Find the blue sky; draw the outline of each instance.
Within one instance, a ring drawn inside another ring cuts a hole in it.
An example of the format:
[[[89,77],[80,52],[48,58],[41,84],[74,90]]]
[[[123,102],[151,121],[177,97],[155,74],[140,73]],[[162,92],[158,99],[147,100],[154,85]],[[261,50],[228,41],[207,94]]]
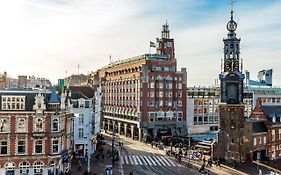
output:
[[[56,84],[58,78],[66,77],[65,70],[68,75],[78,72],[76,65],[80,64],[80,72],[86,74],[99,68],[109,63],[109,54],[113,60],[117,60],[135,56],[148,52],[149,41],[153,41],[160,36],[161,26],[167,20],[170,25],[171,37],[175,38],[176,54],[178,62],[178,68],[186,67],[188,74],[188,86],[207,86],[212,85],[220,72],[220,61],[223,56],[222,50],[223,46],[222,39],[227,36],[226,24],[230,17],[230,0],[156,0],[150,1],[136,0],[14,0],[0,1],[0,56],[1,60],[0,73],[6,71],[14,77],[18,75],[32,75],[49,78]],[[281,14],[281,0],[239,0],[234,5],[234,16],[238,24],[237,34],[241,39],[241,56],[244,61],[244,68],[251,72],[251,78],[256,79],[258,70],[273,68],[274,85],[281,86],[281,43]]]

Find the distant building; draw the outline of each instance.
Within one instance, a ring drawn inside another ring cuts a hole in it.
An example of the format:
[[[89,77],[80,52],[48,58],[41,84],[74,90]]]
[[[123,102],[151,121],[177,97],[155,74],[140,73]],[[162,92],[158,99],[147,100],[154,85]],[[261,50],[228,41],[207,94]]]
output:
[[[73,116],[72,107],[70,104],[70,99],[67,94],[63,94],[59,97],[53,87],[52,92],[48,91],[44,92],[40,90],[32,90],[4,89],[0,90],[0,170],[0,174],[28,174],[35,175],[56,174],[59,172],[67,172],[70,168],[70,162],[72,153],[73,137],[73,124],[72,120]]]
[[[52,85],[49,79],[43,78],[38,78],[33,75],[34,76],[29,76],[27,80],[27,84],[25,88],[42,88],[51,89]]]
[[[25,75],[19,75],[18,78],[17,87],[20,88],[26,88],[28,83],[27,82],[27,76]]]
[[[7,72],[3,72],[5,73],[2,75],[0,75],[0,88],[8,88],[9,83],[8,80]]]
[[[92,80],[100,85],[102,101],[102,115],[103,129],[111,131],[114,126],[116,133],[123,134],[132,138],[137,138],[141,141],[145,141],[160,138],[164,136],[187,135],[186,124],[186,69],[181,69],[181,71],[177,71],[177,64],[174,51],[174,39],[170,38],[170,33],[168,24],[163,24],[162,37],[158,39],[156,44],[151,43],[152,48],[156,46],[156,54],[146,54],[127,59],[120,61],[114,62],[100,69],[92,74]]]
[[[269,70],[262,70],[258,72],[258,77],[257,75],[258,81],[252,80],[250,78],[250,73],[249,71],[245,71],[246,78],[245,80],[246,86],[270,86],[271,88],[272,84],[272,76],[273,70],[271,69],[267,69]]]
[[[82,74],[78,74],[80,75],[72,75],[68,77],[67,77],[63,80],[65,80],[65,85],[68,86],[84,86],[88,84],[90,80],[89,76]]]

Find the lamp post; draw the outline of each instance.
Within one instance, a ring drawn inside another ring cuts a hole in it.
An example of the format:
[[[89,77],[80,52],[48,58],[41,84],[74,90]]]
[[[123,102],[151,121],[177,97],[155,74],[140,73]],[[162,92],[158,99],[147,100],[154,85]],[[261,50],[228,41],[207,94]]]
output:
[[[112,118],[113,120],[112,121],[113,125],[112,136],[112,169],[114,167],[115,159],[114,160],[115,156],[114,151],[114,146],[115,132],[115,121],[114,114],[114,110],[112,110],[112,116],[113,114]]]

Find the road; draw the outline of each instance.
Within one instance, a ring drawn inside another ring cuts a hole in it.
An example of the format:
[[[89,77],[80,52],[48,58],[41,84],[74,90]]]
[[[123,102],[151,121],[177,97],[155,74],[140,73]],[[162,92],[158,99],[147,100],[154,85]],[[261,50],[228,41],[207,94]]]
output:
[[[118,141],[122,141],[124,146],[120,151],[120,161],[116,167],[118,174],[125,175],[131,172],[135,175],[171,175],[190,174],[195,175],[200,173],[192,169],[185,167],[184,164],[181,164],[171,159],[164,154],[163,150],[159,150],[158,148],[152,148],[151,145],[146,145],[145,143],[139,142],[126,138],[121,137],[116,140],[116,146]]]

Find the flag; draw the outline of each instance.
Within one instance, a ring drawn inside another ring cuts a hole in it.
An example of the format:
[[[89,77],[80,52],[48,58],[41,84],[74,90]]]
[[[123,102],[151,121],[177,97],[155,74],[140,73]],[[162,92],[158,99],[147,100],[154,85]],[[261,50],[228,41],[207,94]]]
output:
[[[156,47],[156,44],[155,43],[150,41],[150,47]]]

